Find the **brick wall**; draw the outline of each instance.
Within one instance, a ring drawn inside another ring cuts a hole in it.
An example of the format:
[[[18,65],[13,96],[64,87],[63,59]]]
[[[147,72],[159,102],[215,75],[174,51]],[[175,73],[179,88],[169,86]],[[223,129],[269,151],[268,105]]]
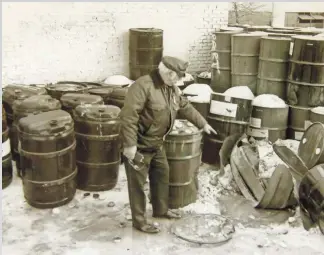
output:
[[[196,2],[186,3],[174,2],[164,3],[160,2],[126,3],[95,2],[91,3],[73,2],[57,3],[12,3],[6,2],[2,4],[3,28],[2,46],[3,53],[2,64],[2,83],[46,83],[61,80],[83,80],[90,81],[103,79],[110,75],[121,74],[128,76],[129,72],[128,63],[128,29],[134,27],[155,27],[164,29],[164,54],[178,56],[190,61],[190,72],[203,71],[210,67],[211,32],[217,27],[227,24],[228,16],[228,3],[216,2],[200,3]]]

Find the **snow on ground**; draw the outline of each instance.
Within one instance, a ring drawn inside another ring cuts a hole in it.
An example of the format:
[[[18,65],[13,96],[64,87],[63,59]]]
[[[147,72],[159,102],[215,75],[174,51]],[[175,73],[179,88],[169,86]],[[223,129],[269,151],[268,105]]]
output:
[[[157,221],[162,228],[162,232],[156,235],[145,234],[133,229],[130,222],[127,186],[127,182],[123,165],[121,166],[119,180],[117,185],[112,191],[99,192],[99,199],[93,198],[93,193],[84,198],[84,191],[77,190],[75,197],[69,204],[55,209],[37,209],[30,206],[24,200],[21,180],[15,175],[13,181],[10,186],[2,191],[2,255],[71,255],[144,254],[164,255],[183,254],[189,255],[204,254],[245,254],[249,255],[258,254],[323,254],[324,238],[316,228],[308,232],[303,229],[297,210],[295,215],[280,224],[274,224],[269,216],[265,217],[246,203],[242,197],[233,195],[233,191],[229,191],[230,175],[226,176],[215,186],[210,184],[210,180],[213,180],[218,171],[211,166],[203,164],[199,174],[199,193],[197,202],[180,209],[184,216],[203,213],[212,213],[219,214],[228,212],[228,216],[236,219],[235,224],[236,231],[232,240],[221,246],[195,244],[184,241],[173,235],[170,230],[173,220],[157,220],[150,217],[152,211],[149,203],[147,207],[147,211],[150,221]],[[268,160],[263,159],[265,164],[272,165],[280,159],[275,160],[266,152]],[[255,224],[258,220],[263,223]]]

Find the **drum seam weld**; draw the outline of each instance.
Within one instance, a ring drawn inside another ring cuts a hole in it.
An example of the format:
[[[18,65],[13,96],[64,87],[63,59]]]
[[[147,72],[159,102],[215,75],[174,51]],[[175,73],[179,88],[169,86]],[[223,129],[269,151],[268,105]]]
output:
[[[115,140],[111,138],[113,138],[117,137],[117,139],[120,134],[106,135],[92,135],[84,134],[76,132],[74,132],[76,136],[85,137],[89,138],[87,137],[89,137],[93,139],[94,140],[96,140],[100,138],[108,138],[106,139],[100,139],[102,140],[106,140],[104,141],[111,140]],[[108,139],[109,138],[111,139]]]
[[[258,75],[258,71],[257,73],[235,73],[231,72],[231,75],[246,76],[257,76]]]
[[[259,57],[259,54],[238,54],[232,53],[231,56],[236,56],[251,57]]]
[[[201,154],[201,152],[198,152],[200,153],[194,155],[181,157],[182,158],[178,157],[169,157],[169,156],[167,157],[169,161],[170,160],[180,161],[183,160],[192,159],[200,156]]]
[[[293,81],[289,79],[287,79],[287,82],[298,85],[310,87],[324,87],[324,84],[318,83],[309,83],[305,82]]]
[[[286,127],[275,127],[277,128],[273,127],[257,127],[250,125],[250,128],[261,130],[265,130],[276,131],[286,130],[288,128]]]
[[[324,63],[318,62],[310,62],[306,61],[294,60],[290,59],[290,61],[291,63],[302,64],[314,66],[323,66],[324,68]]]
[[[64,154],[70,150],[71,149],[75,149],[76,145],[76,141],[74,139],[74,142],[70,145],[62,150],[53,152],[42,153],[32,152],[26,151],[20,148],[18,150],[21,155],[23,156],[25,155],[40,156],[44,155],[43,156],[47,155],[45,156],[49,157],[60,156]]]
[[[259,57],[259,60],[269,62],[283,63],[287,63],[290,61],[288,60],[273,58],[267,58]]]
[[[79,161],[77,159],[76,163],[82,165],[87,165],[100,166],[107,165],[120,164],[120,160],[112,162],[106,163],[108,162],[104,163],[90,163]]]
[[[230,71],[232,69],[229,67],[212,67],[213,69],[226,71]]]
[[[69,175],[65,177],[58,180],[50,181],[37,181],[29,180],[24,177],[23,178],[23,182],[28,182],[37,185],[41,185],[43,187],[49,187],[63,184],[69,181],[74,178],[77,174],[78,170],[77,167],[76,167],[73,172]]]
[[[272,78],[266,77],[262,77],[258,75],[257,79],[258,78],[260,80],[274,81],[277,82],[285,82],[286,84],[287,80],[286,79],[282,79]]]

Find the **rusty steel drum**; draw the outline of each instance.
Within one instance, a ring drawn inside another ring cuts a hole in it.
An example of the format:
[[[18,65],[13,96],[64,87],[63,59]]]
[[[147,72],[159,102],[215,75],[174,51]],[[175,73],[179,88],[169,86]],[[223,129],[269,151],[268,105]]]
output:
[[[243,29],[234,28],[233,30],[229,30],[220,32],[213,33],[212,50],[211,49],[212,61],[212,68],[211,87],[214,92],[222,93],[226,91],[227,89],[231,87],[231,38],[233,34],[242,33]]]
[[[104,104],[103,98],[97,95],[93,95],[78,93],[69,93],[62,95],[62,96],[60,100],[62,104],[62,110],[66,111],[72,115],[72,112],[77,106],[85,104]]]
[[[130,77],[133,81],[144,75],[149,74],[153,70],[157,68],[162,58],[163,54],[163,30],[155,28],[130,28],[129,31],[129,61]]]
[[[324,37],[300,36],[292,37],[294,43],[288,72],[287,85],[287,101],[289,105],[294,105],[306,107],[310,107],[323,106],[324,104]]]
[[[88,90],[88,93],[92,95],[102,96],[101,97],[103,98],[104,104],[109,104],[109,97],[112,92],[115,89],[112,87],[103,87],[99,88],[92,88]]]
[[[2,106],[2,189],[7,188],[5,187],[9,186],[12,181],[12,174],[13,176],[11,157],[10,143],[9,134],[9,129],[7,125],[6,116],[5,110],[3,104]]]
[[[109,105],[81,105],[76,107],[73,113],[75,124],[75,134],[77,143],[76,156],[78,170],[77,181],[77,187],[82,190],[93,191],[99,191],[110,190],[116,186],[118,178],[121,151],[120,134],[121,123],[118,116],[120,112],[120,108]]]
[[[121,108],[124,106],[124,102],[128,89],[127,87],[120,88],[118,87],[119,88],[114,88],[112,92],[111,92],[109,96],[108,103],[109,105],[113,105],[118,107]]]
[[[87,93],[88,88],[87,88],[85,84],[77,83],[73,82],[71,83],[69,82],[65,83],[61,82],[63,83],[51,84],[46,87],[46,89],[49,95],[58,100],[60,100],[63,95],[69,93]]]
[[[212,93],[209,112],[207,118],[208,123],[214,128],[218,135],[204,135],[204,143],[202,157],[202,162],[210,164],[215,164],[219,163],[219,152],[225,139],[229,136],[235,134],[241,134],[245,133],[247,129],[249,124],[249,120],[252,109],[252,100],[238,98],[234,97],[226,96],[222,94],[218,93]]]
[[[245,33],[235,34],[232,36],[231,59],[231,86],[248,86],[255,95],[256,91],[259,61],[259,57],[260,45],[261,37],[268,35],[263,32],[254,32],[250,33]]]
[[[309,169],[317,165],[324,163],[324,125],[321,123],[312,123],[307,129],[304,133],[300,142],[298,150],[298,154],[305,163],[306,165]]]
[[[18,145],[19,141],[18,136],[18,123],[20,119],[29,115],[34,115],[38,114],[42,112],[46,112],[54,110],[57,110],[61,108],[61,103],[57,100],[48,95],[37,95],[29,97],[23,100],[16,100],[13,104],[13,111],[14,121],[12,125],[11,132],[11,138],[12,154],[13,158],[16,162],[17,173],[19,177],[21,177],[20,164],[20,156],[18,150]]]
[[[72,200],[76,191],[76,179],[77,171],[75,155],[76,142],[74,132],[74,123],[72,118],[67,112],[60,110],[56,110],[33,115],[29,115],[19,120],[18,127],[20,147],[19,149],[20,157],[24,196],[28,204],[37,208],[51,208],[60,206],[66,204]]]
[[[13,113],[12,106],[15,100],[23,100],[31,96],[36,95],[43,95],[47,94],[47,92],[45,88],[38,87],[25,85],[13,84],[14,85],[9,85],[4,88],[3,91],[2,95],[3,105],[6,112],[7,119],[7,123],[10,129],[13,121]]]
[[[259,64],[257,86],[256,95],[267,94],[272,94],[276,95],[284,100],[286,99],[286,83],[288,68],[289,52],[291,39],[286,37],[272,37],[262,37],[261,40],[260,47]]]
[[[300,141],[306,129],[309,127],[310,123],[309,119],[310,113],[311,108],[307,107],[303,107],[293,106],[289,105],[288,125],[287,132],[287,138]]]
[[[301,181],[299,188],[299,196],[300,210],[304,217],[308,218],[312,224],[318,224],[319,228],[324,236],[324,165],[321,164],[314,167],[308,171]],[[304,226],[306,229],[312,226],[305,226],[305,222]]]
[[[258,106],[253,105],[252,110],[251,114],[249,127],[247,132],[248,136],[254,137],[257,140],[261,140],[265,139],[274,142],[279,139],[285,139],[287,130],[289,109],[288,105],[284,108],[270,108]]]
[[[168,161],[170,170],[169,177],[169,208],[174,209],[183,207],[196,201],[197,197],[198,183],[198,179],[197,177],[200,164],[201,152],[202,130],[198,130],[195,126],[186,120],[176,120],[173,130],[168,134],[164,142],[164,147]]]

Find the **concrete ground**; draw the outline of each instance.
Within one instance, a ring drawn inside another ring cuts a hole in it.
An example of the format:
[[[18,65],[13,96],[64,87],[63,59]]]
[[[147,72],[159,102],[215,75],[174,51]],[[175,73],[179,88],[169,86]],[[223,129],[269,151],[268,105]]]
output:
[[[123,165],[121,166],[118,184],[113,190],[99,193],[99,199],[95,199],[92,195],[84,197],[84,191],[77,190],[75,197],[69,204],[55,209],[37,209],[28,205],[24,199],[21,180],[15,175],[13,181],[10,186],[2,191],[2,255],[74,255],[140,254],[169,255],[184,254],[188,255],[219,254],[295,254],[324,254],[324,237],[320,235],[318,229],[313,229],[309,232],[305,231],[301,225],[298,213],[294,216],[296,221],[292,224],[288,223],[288,212],[283,212],[279,218],[270,213],[261,214],[246,203],[242,197],[229,197],[219,196],[223,192],[209,184],[209,178],[216,173],[207,165],[202,165],[199,178],[202,188],[197,202],[181,210],[184,215],[203,213],[222,213],[236,219],[236,231],[232,239],[224,245],[219,246],[190,243],[180,239],[170,232],[170,228],[174,221],[166,220],[156,220],[162,228],[162,232],[156,235],[148,235],[132,229],[130,220],[126,178]],[[277,226],[274,221],[285,221]],[[148,214],[151,215],[151,209],[148,205]],[[115,206],[111,207],[109,202],[114,202]]]

